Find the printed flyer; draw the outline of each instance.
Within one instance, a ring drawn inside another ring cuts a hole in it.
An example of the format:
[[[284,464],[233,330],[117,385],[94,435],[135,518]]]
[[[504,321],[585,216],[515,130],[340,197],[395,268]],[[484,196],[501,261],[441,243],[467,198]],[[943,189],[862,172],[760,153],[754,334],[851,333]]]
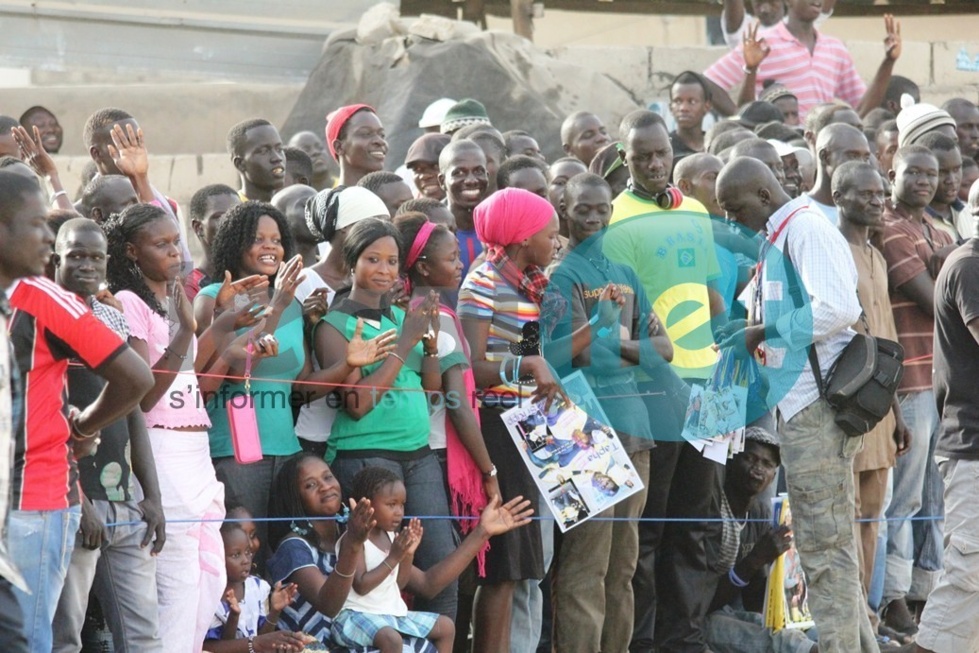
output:
[[[815,625],[808,606],[807,582],[794,541],[789,549],[777,559],[772,565],[767,584],[764,612],[766,626],[776,632],[785,628],[808,629]],[[791,527],[792,520],[788,497],[784,494],[772,499],[773,505],[773,526],[785,524]]]
[[[557,397],[546,412],[541,402],[518,406],[503,413],[502,417],[526,465],[556,520],[561,532],[565,532],[644,488],[642,481],[636,472],[614,429],[607,425],[608,420],[582,374],[579,370],[562,381],[568,395],[576,398],[578,404]]]

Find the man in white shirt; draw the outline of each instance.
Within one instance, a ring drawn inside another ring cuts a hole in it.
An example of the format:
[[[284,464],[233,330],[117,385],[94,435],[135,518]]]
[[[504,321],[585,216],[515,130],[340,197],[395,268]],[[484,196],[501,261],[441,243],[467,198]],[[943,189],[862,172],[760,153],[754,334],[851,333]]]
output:
[[[809,348],[814,345],[822,378],[827,379],[830,368],[855,334],[851,327],[862,313],[857,296],[857,272],[844,237],[824,216],[810,208],[808,198],[789,199],[771,171],[759,161],[745,157],[732,160],[722,171],[717,180],[718,202],[730,218],[767,235],[758,274],[746,294],[755,298],[751,303],[749,326],[731,324],[732,335],[722,341],[720,347],[733,346],[764,361],[760,368],[769,381],[768,402],[777,405],[782,458],[794,515],[793,529],[803,567],[809,579],[809,604],[820,635],[819,650],[823,653],[879,652],[865,608],[860,584],[853,524],[854,508],[853,459],[864,438],[849,438],[835,423],[835,412],[821,395],[809,361]]]
[[[753,15],[746,12],[744,0],[724,0],[721,18],[721,26],[726,44],[733,49],[742,43],[744,32],[756,18],[760,23],[758,33],[759,37],[784,19],[785,11],[783,0],[751,0]],[[832,15],[836,0],[823,0],[822,12],[816,22],[817,27]]]

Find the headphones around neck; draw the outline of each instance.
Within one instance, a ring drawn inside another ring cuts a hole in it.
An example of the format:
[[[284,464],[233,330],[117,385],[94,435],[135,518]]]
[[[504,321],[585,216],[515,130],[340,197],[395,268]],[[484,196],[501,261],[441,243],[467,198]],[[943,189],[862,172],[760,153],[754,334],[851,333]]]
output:
[[[672,210],[678,208],[684,199],[683,194],[675,186],[669,185],[661,192],[654,194],[650,193],[641,187],[637,185],[630,179],[626,189],[642,199],[655,202],[660,209],[665,210]]]

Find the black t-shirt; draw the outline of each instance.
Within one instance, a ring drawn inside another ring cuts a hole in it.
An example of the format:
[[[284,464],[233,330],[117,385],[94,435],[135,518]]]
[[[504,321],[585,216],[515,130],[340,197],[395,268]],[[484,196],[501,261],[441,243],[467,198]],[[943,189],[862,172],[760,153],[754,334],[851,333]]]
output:
[[[976,383],[979,378],[979,345],[967,327],[968,323],[979,316],[979,246],[979,238],[971,238],[949,256],[936,281],[935,289],[933,385],[941,420],[941,428],[936,447],[936,454],[959,459],[979,459],[979,395],[976,391]]]
[[[681,139],[676,131],[670,133],[670,139],[673,150],[673,167],[675,168],[676,165],[682,158],[698,152],[698,151],[691,148]]]
[[[83,492],[89,500],[131,501],[133,496],[131,467],[129,451],[129,434],[127,418],[124,417],[112,424],[103,428],[100,435],[101,441],[95,454],[81,459],[77,462]],[[70,365],[68,372],[68,389],[69,403],[82,410],[96,400],[105,384],[103,378],[80,365]]]

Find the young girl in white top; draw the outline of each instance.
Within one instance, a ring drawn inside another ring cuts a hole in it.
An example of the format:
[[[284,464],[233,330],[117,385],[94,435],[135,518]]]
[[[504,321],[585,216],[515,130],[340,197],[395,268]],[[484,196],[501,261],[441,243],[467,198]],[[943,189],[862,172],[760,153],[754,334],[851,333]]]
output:
[[[440,653],[451,652],[455,633],[454,624],[448,617],[434,613],[409,611],[399,591],[408,585],[412,572],[422,573],[412,565],[414,554],[424,532],[418,518],[411,519],[408,526],[398,532],[404,517],[406,490],[398,475],[382,467],[365,467],[353,479],[353,492],[356,499],[366,498],[370,501],[375,522],[369,533],[353,575],[352,587],[342,609],[333,621],[332,636],[337,643],[348,647],[373,646],[383,653],[401,653],[403,645],[402,635],[424,637],[433,642]]]

